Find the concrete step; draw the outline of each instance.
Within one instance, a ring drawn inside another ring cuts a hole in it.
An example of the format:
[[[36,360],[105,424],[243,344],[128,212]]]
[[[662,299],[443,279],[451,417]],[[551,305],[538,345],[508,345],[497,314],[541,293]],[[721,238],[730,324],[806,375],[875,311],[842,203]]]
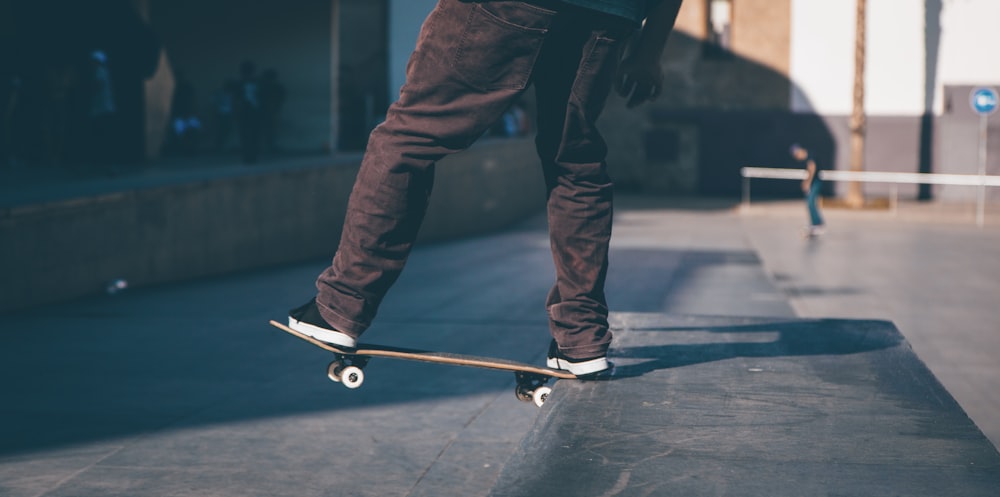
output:
[[[616,314],[615,375],[607,382],[559,382],[537,421],[503,471],[490,496],[726,495],[757,496],[869,495],[942,496],[996,496],[1000,485],[1000,454],[919,359],[892,323],[872,320],[821,320],[678,316],[659,314]]]

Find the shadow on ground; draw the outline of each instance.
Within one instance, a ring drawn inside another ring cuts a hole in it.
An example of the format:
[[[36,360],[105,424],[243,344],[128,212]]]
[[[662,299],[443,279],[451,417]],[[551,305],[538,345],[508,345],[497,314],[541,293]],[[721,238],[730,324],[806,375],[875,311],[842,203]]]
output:
[[[635,346],[626,345],[615,349],[615,356],[628,359],[631,364],[617,368],[615,376],[621,378],[634,377],[658,370],[676,368],[737,358],[753,358],[843,355],[857,354],[895,347],[904,342],[903,337],[888,323],[873,321],[822,320],[781,321],[744,325],[709,327],[672,327],[660,328],[626,327],[629,334],[671,333],[677,335],[669,345]]]

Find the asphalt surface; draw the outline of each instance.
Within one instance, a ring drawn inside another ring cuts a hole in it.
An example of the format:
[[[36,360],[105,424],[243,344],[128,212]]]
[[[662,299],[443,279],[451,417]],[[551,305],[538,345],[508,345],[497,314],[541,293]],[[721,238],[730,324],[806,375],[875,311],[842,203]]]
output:
[[[1000,455],[944,390],[890,322],[873,320],[751,318],[678,316],[655,313],[616,314],[615,374],[610,382],[560,382],[535,425],[504,469],[490,497],[567,495],[792,497],[840,495],[865,496],[879,495],[993,497],[1000,483]]]
[[[0,316],[0,373],[5,379],[5,399],[0,408],[0,494],[8,496],[339,495],[487,495],[540,417],[558,409],[557,403],[538,409],[513,398],[513,378],[501,373],[394,361],[372,362],[363,388],[351,392],[325,379],[326,353],[266,325],[313,295],[312,281],[327,261],[316,262],[176,285],[142,289]],[[742,214],[732,203],[707,200],[675,202],[657,198],[623,197],[617,217],[608,294],[615,315],[706,316],[751,319],[834,317],[891,320],[919,357],[994,444],[1000,439],[998,303],[1000,268],[992,254],[1000,243],[1000,230],[994,222],[981,229],[947,209],[892,218],[885,213],[828,213],[829,233],[817,241],[800,238],[801,203],[757,205]],[[418,247],[398,284],[394,287],[366,341],[542,362],[547,341],[543,302],[553,275],[543,217],[536,218],[497,235]]]
[[[916,352],[996,447],[1000,445],[1000,315],[996,312],[1000,304],[1000,209],[991,205],[983,229],[975,226],[975,208],[971,205],[905,203],[896,215],[886,211],[866,211],[826,210],[828,229],[824,237],[804,241],[794,229],[803,218],[801,202],[754,205],[742,216],[745,235],[777,288],[782,291],[798,316],[809,318],[864,318],[888,320],[896,325]]]

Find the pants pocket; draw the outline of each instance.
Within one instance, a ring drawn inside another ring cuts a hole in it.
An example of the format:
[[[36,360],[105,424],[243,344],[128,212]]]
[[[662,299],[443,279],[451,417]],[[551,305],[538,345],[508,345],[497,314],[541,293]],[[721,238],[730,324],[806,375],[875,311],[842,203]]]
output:
[[[534,65],[551,21],[555,14],[545,9],[522,2],[510,1],[481,2],[473,5],[452,60],[452,66],[461,79],[474,88],[484,91],[509,89],[514,90],[525,89],[529,84]]]

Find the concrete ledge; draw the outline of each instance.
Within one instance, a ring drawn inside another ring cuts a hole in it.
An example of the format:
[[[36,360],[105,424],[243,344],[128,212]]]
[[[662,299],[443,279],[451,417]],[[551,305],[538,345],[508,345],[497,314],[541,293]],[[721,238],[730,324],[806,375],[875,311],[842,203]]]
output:
[[[725,495],[756,496],[807,496],[820,495],[995,496],[1000,485],[1000,455],[914,353],[892,323],[881,321],[832,320],[783,320],[683,317],[652,314],[617,314],[616,377],[606,382],[559,382],[534,427],[504,469],[490,496]]]
[[[107,281],[121,277],[134,286],[164,283],[334,255],[346,204],[359,164],[329,165],[332,160],[318,159],[315,164],[293,167],[263,167],[233,176],[190,181],[179,184],[145,185],[123,191],[2,208],[0,214],[0,311],[62,301],[102,291]],[[437,180],[421,239],[434,240],[491,232],[539,211],[544,205],[544,184],[531,139],[486,141],[465,152],[447,158],[437,165]]]

